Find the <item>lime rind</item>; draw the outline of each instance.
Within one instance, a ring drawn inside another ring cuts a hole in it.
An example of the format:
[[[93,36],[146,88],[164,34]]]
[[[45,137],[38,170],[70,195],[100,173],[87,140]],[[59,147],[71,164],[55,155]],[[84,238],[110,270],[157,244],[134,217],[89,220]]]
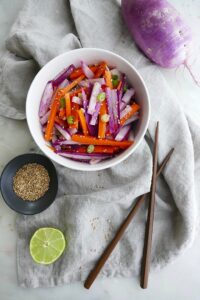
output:
[[[41,228],[36,231],[33,235],[30,241],[30,253],[33,259],[36,263],[48,265],[54,262],[61,256],[65,249],[66,245],[66,241],[64,236],[62,232],[59,230],[55,228],[45,227],[46,228]]]

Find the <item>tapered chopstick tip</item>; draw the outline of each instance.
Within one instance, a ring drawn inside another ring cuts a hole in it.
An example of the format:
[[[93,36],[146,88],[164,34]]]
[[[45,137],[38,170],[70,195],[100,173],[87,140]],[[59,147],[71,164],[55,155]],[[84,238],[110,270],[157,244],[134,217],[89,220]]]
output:
[[[90,287],[91,286],[87,284],[87,282],[84,283],[84,288],[89,289]]]

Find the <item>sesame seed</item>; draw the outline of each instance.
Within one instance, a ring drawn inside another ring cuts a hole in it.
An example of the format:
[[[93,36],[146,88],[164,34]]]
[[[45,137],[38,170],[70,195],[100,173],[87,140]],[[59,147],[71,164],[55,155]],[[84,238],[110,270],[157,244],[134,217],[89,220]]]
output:
[[[24,200],[30,201],[34,201],[39,199],[40,198],[46,193],[49,188],[49,184],[50,180],[49,175],[46,169],[42,165],[35,163],[31,163],[25,165],[18,170],[15,175],[13,179],[13,189],[17,196]]]

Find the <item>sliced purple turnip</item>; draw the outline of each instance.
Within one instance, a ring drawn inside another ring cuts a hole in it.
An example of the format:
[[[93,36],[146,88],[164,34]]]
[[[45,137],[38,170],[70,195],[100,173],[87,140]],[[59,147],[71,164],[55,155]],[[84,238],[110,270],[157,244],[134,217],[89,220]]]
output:
[[[90,125],[96,125],[100,109],[101,105],[101,103],[99,102],[97,102],[95,108],[95,112],[94,112],[90,121]]]
[[[41,118],[40,119],[40,124],[43,125],[47,123],[50,113],[50,111],[49,111]]]
[[[88,108],[87,113],[91,115],[95,112],[95,110],[97,99],[98,94],[101,92],[101,85],[97,82],[94,83],[94,84],[90,98],[89,104]]]
[[[130,89],[128,89],[123,96],[121,100],[120,107],[121,112],[126,106],[126,105],[130,103],[131,99],[135,93],[134,89],[132,88]]]
[[[52,81],[49,81],[46,86],[43,93],[40,104],[39,111],[39,117],[43,117],[47,112],[49,108],[53,94],[53,88]]]
[[[122,127],[121,127],[119,131],[115,137],[116,142],[117,141],[121,141],[125,139],[129,133],[131,129],[131,125],[127,125]]]
[[[67,68],[66,68],[59,73],[52,81],[52,83],[54,87],[58,87],[65,79],[67,79],[72,72],[75,68],[76,67],[72,64]]]
[[[61,134],[66,140],[71,140],[71,136],[68,131],[60,126],[61,125],[55,124],[55,127]]]
[[[82,70],[86,77],[90,79],[94,77],[94,73],[90,69],[84,61],[81,61],[81,66]]]

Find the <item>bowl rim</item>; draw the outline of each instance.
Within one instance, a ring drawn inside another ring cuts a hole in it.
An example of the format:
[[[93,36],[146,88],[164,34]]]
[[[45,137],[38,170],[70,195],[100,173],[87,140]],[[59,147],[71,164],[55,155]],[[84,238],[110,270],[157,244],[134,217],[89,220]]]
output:
[[[58,55],[45,64],[39,71],[34,78],[29,88],[26,99],[26,103],[25,107],[26,111],[26,117],[29,130],[33,139],[41,151],[51,160],[60,165],[70,169],[81,171],[98,171],[106,169],[115,166],[126,159],[135,151],[142,141],[147,130],[149,123],[151,112],[150,98],[148,90],[144,80],[137,69],[133,66],[130,62],[120,55],[108,50],[103,49],[101,48],[89,47],[87,48],[81,48],[70,50]],[[71,165],[67,163],[71,159],[66,159],[66,163],[58,161],[55,153],[51,152],[47,153],[48,149],[46,149],[36,141],[34,133],[29,122],[28,113],[28,108],[30,95],[33,84],[35,83],[43,70],[47,65],[52,64],[58,59],[66,56],[66,54],[78,52],[85,52],[88,51],[96,51],[102,53],[106,53],[120,60],[124,63],[128,65],[135,73],[141,82],[146,94],[146,104],[147,114],[146,123],[144,127],[143,131],[139,139],[136,144],[134,144],[128,148],[129,152],[125,153],[123,157],[116,157],[105,161],[105,164],[101,165],[97,163],[97,164],[93,165],[85,163],[79,163],[79,165]]]

